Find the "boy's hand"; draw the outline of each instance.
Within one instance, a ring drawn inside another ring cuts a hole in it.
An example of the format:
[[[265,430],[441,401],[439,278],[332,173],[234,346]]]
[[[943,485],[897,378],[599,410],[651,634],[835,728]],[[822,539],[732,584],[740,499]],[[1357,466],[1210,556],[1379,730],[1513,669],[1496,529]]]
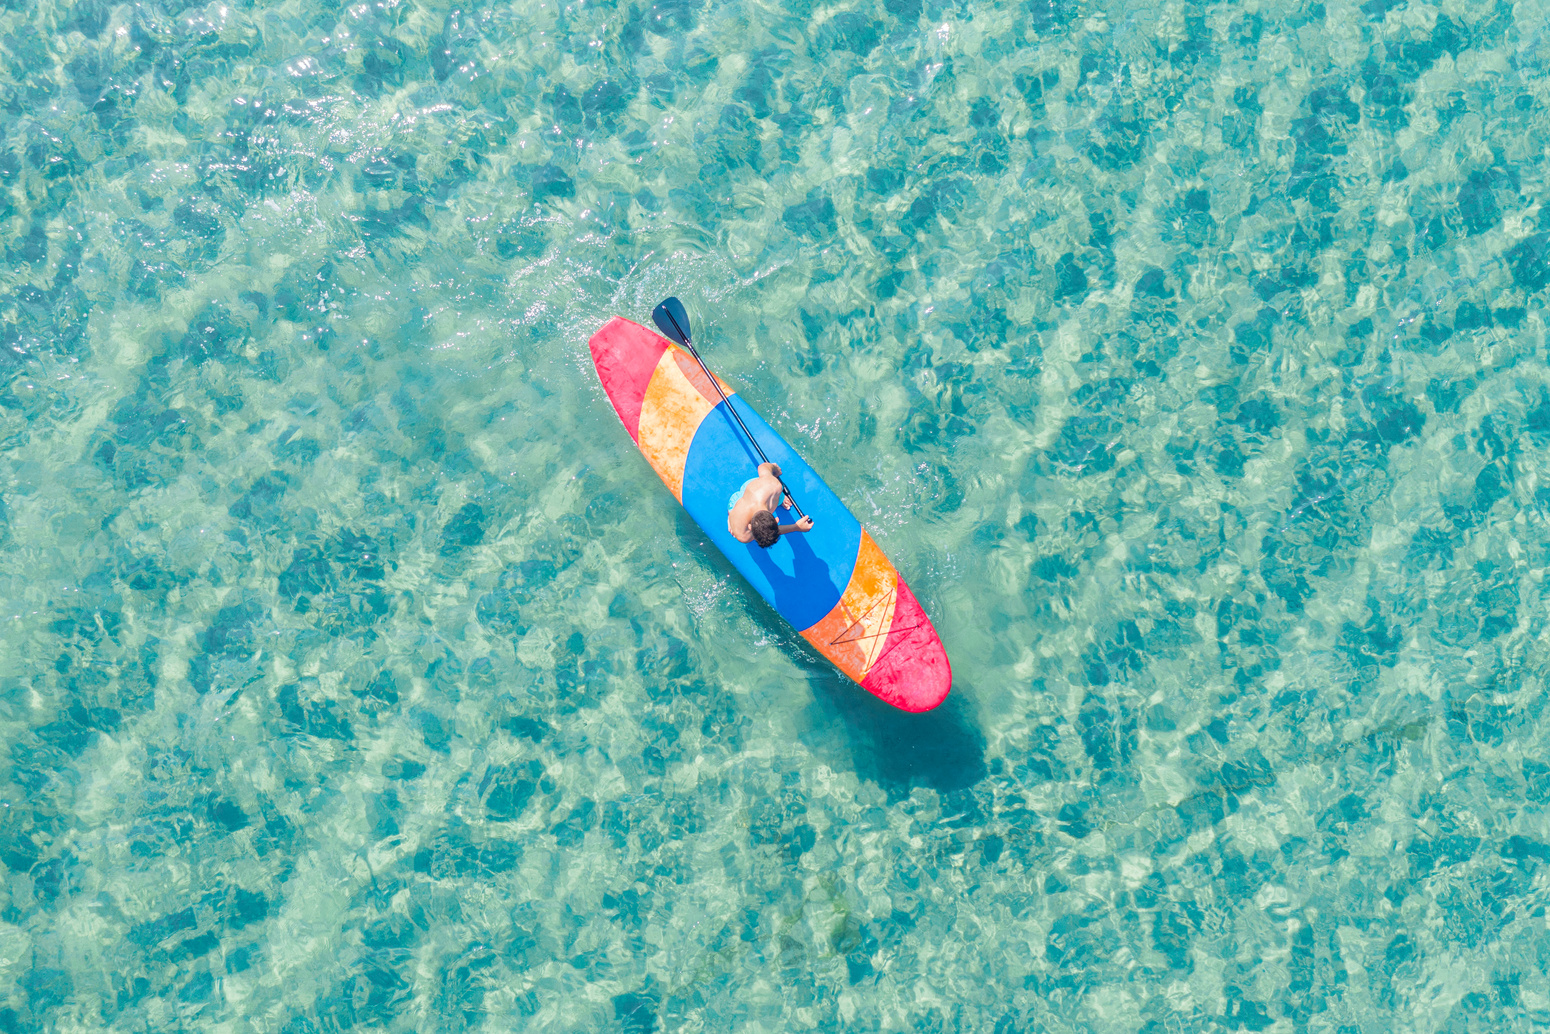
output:
[[[798,521],[796,526],[799,531],[805,532],[811,530],[814,525],[814,519],[810,516],[804,516]]]

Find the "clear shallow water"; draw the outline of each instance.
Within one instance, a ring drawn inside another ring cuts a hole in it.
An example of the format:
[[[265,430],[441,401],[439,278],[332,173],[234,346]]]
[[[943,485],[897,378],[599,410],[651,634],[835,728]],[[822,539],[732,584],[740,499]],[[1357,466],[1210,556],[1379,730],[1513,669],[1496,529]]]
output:
[[[3,777],[0,1029],[1180,1031],[1530,1030],[1548,1022],[1543,600],[1550,403],[1543,333],[1546,10],[1373,4],[1304,9],[1077,4],[699,5],[20,5],[0,13],[3,230]],[[711,361],[821,468],[905,571],[948,642],[958,687],[940,712],[909,718],[860,695],[737,583],[631,449],[592,376],[584,339],[610,313],[642,318],[668,292],[690,302]]]

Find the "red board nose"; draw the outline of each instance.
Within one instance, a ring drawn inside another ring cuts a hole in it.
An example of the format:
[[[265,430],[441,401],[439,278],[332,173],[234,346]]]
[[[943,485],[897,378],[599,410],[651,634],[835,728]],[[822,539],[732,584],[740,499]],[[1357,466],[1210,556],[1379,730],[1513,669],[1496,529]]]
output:
[[[632,438],[638,443],[638,430],[643,398],[660,359],[668,346],[668,342],[631,321],[616,316],[590,339],[589,345],[601,382],[619,416]]]
[[[940,639],[926,614],[901,576],[897,585],[897,594],[892,624],[881,652],[862,682],[862,687],[885,701],[907,711],[918,712],[931,710],[942,702],[950,691],[952,678],[950,664]]]

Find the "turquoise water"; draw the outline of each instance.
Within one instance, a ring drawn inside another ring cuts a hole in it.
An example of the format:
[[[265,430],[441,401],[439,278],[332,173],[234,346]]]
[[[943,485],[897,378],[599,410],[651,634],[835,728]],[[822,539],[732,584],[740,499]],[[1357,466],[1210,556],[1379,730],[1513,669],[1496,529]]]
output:
[[[6,2],[0,14],[0,440],[0,702],[0,1030],[420,1031],[1526,1031],[1550,1024],[1550,758],[1544,717],[1550,380],[1544,342],[1547,15],[1544,4],[1118,5],[1079,0],[516,4]],[[812,460],[903,569],[949,646],[957,687],[939,712],[909,717],[868,698],[814,655],[716,557],[630,444],[592,375],[585,339],[614,312],[642,320],[667,293],[689,303],[708,360]]]

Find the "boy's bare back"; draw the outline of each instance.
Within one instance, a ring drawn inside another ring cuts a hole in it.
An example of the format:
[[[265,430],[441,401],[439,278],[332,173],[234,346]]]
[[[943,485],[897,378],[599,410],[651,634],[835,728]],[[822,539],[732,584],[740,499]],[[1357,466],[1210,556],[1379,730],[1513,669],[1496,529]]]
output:
[[[775,463],[763,463],[758,468],[758,475],[744,485],[740,496],[733,501],[728,514],[728,529],[735,539],[744,543],[757,541],[767,549],[780,535],[810,530],[813,526],[812,517],[804,517],[795,524],[784,525],[774,524],[773,537],[767,529],[762,540],[756,525],[763,523],[767,527],[774,523],[773,512],[780,507],[783,488],[780,478],[780,468]],[[765,513],[771,516],[766,519],[759,516]]]

